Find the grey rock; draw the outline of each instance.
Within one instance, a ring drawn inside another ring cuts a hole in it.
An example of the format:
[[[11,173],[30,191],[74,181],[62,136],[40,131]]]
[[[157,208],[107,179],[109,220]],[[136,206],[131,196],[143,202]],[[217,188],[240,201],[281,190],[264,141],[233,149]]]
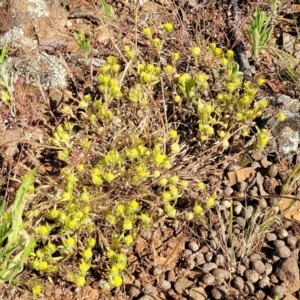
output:
[[[247,270],[245,269],[247,269],[245,265],[238,265],[236,271],[238,275],[243,276],[245,271]]]
[[[269,166],[268,169],[268,175],[272,178],[276,177],[278,173],[279,169],[278,171],[278,166],[277,164],[273,164]]]
[[[193,254],[191,250],[189,249],[185,249],[182,254],[182,257],[185,258],[186,258],[192,255]]]
[[[223,295],[222,294],[222,290],[221,292],[218,288],[214,287],[211,292],[211,294],[213,298],[214,299],[219,300],[217,299],[222,299]]]
[[[269,287],[270,285],[270,279],[267,277],[263,278],[258,281],[258,284],[259,288],[264,289],[265,287]]]
[[[174,286],[175,290],[178,294],[182,294],[185,290],[193,284],[193,281],[188,280],[186,277],[181,277],[175,282]]]
[[[243,217],[236,217],[235,220],[234,220],[237,225],[241,228],[245,228],[246,224],[246,219]]]
[[[250,269],[251,270],[246,270],[244,273],[244,278],[245,276],[246,280],[251,282],[252,283],[256,283],[259,279],[259,273],[257,271]]]
[[[244,207],[241,213],[242,214],[240,215],[246,219],[250,219],[252,217],[254,209],[253,206],[246,206],[248,207]]]
[[[141,292],[140,286],[139,288],[137,285],[135,285],[131,284],[128,288],[127,286],[127,291],[131,298],[134,298],[139,296]]]
[[[207,295],[204,289],[205,288],[199,287],[194,287],[196,288],[191,288],[188,293],[189,295],[189,300],[205,300],[207,299]]]
[[[287,237],[288,237],[289,234],[288,234],[287,230],[283,228],[279,228],[276,233],[279,239],[283,239]]]
[[[201,282],[208,286],[214,286],[216,284],[216,280],[214,276],[210,273],[206,273],[206,275],[205,273],[201,279]]]
[[[275,263],[280,260],[280,257],[276,255],[272,255],[271,260],[272,258],[272,263]]]
[[[250,264],[252,269],[258,272],[258,274],[261,274],[265,272],[265,267],[264,263],[260,260],[254,260],[256,261],[251,261],[251,263]]]
[[[236,276],[233,280],[232,284],[234,288],[235,288],[240,292],[242,292],[244,288],[244,281],[242,277]]]
[[[272,241],[276,241],[277,239],[277,235],[274,233],[267,233],[265,238],[266,238],[267,241],[271,242]]]
[[[204,264],[206,262],[204,258],[204,254],[201,252],[197,252],[194,258],[196,266],[198,266]]]
[[[279,282],[277,277],[273,274],[271,274],[270,277],[270,282],[273,284],[278,284],[278,282]]]
[[[224,266],[225,262],[225,258],[224,255],[220,254],[217,254],[215,257],[214,261],[218,267],[220,266]]]
[[[159,284],[159,286],[162,290],[166,291],[170,289],[171,287],[171,283],[169,281],[165,280],[161,280]]]
[[[257,253],[252,253],[249,257],[250,262],[256,261],[257,260],[261,260],[261,256]]]
[[[204,273],[209,273],[212,269],[216,269],[217,267],[218,266],[214,263],[210,262],[211,263],[205,263],[201,268]]]
[[[167,272],[167,276],[166,279],[170,282],[175,282],[176,280],[176,276],[174,270],[171,270]]]
[[[265,292],[263,290],[259,290],[257,291],[256,292],[256,296],[258,300],[264,300],[264,299],[266,296]]]
[[[277,296],[281,299],[283,298],[287,290],[287,287],[283,284],[280,285],[272,286],[271,291],[271,296],[275,298]]]
[[[299,269],[297,261],[292,257],[289,257],[279,262],[276,268],[275,269],[275,275],[286,285],[288,290],[291,294],[300,289],[299,273]]]
[[[216,268],[218,269],[213,269],[211,272],[211,273],[215,278],[215,279],[220,281],[222,282],[228,279],[229,279],[230,275],[229,271],[228,271],[224,269]]]
[[[255,288],[252,282],[248,281],[246,281],[244,287],[244,289],[245,293],[249,294],[254,293],[255,289]]]
[[[158,292],[157,291],[156,287],[155,287],[151,284],[145,284],[145,285],[143,289],[143,293],[146,295],[154,294]]]
[[[213,253],[212,252],[208,252],[204,254],[204,258],[207,263],[211,262],[211,261],[213,257]]]
[[[287,258],[291,256],[291,250],[286,246],[280,246],[282,247],[277,247],[276,250],[276,254],[281,258]]]
[[[189,249],[194,252],[198,251],[200,247],[199,245],[200,244],[195,241],[190,241],[188,244]]]
[[[272,264],[268,263],[266,263],[265,266],[265,272],[267,276],[271,274],[273,269],[273,268]]]
[[[297,237],[293,236],[287,236],[286,240],[286,244],[292,249],[294,249],[296,247],[297,243]]]
[[[282,240],[277,240],[274,242],[275,248],[277,248],[283,246],[285,246],[285,242]]]

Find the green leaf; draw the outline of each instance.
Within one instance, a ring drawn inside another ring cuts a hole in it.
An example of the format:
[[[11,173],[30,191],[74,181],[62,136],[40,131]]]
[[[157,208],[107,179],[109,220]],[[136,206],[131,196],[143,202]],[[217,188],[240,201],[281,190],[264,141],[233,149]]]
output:
[[[8,248],[19,239],[19,233],[21,229],[22,223],[22,215],[25,207],[26,201],[25,196],[28,189],[33,183],[34,181],[34,176],[37,170],[37,168],[35,168],[27,174],[24,179],[24,181],[20,187],[17,192],[16,197],[11,209],[12,217],[12,232],[8,237],[8,242],[7,246]]]

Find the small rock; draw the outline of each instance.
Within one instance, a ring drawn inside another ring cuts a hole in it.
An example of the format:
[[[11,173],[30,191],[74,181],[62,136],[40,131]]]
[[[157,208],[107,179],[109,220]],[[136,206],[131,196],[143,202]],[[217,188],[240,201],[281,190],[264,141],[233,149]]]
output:
[[[196,265],[195,258],[194,256],[190,256],[186,261],[186,263],[187,267],[191,270],[195,268]]]
[[[211,274],[210,273],[206,273],[206,275],[205,273],[201,279],[201,282],[208,286],[214,286],[216,283],[215,277]]]
[[[244,278],[245,276],[246,280],[251,282],[252,283],[256,283],[259,279],[259,275],[257,271],[250,269],[251,270],[246,270],[244,273]]]
[[[297,238],[294,236],[287,236],[286,240],[286,244],[292,249],[294,249],[296,246],[297,242]]]
[[[215,278],[215,279],[220,281],[222,282],[228,279],[229,279],[230,275],[230,274],[227,270],[223,269],[216,268],[218,269],[213,269],[211,272],[211,273]]]
[[[244,288],[244,281],[241,277],[237,276],[233,279],[232,285],[233,283],[233,287],[237,289],[240,292],[242,292]]]
[[[273,268],[272,264],[268,263],[266,263],[265,266],[265,272],[267,276],[271,274],[273,269]]]
[[[246,266],[242,265],[238,265],[237,267],[237,271],[236,269],[238,275],[243,276],[246,269],[247,269]]]
[[[248,269],[250,268],[250,259],[247,257],[243,257],[241,261],[244,266]]]
[[[299,273],[299,269],[297,261],[292,257],[289,257],[279,262],[274,272],[277,277],[285,284],[288,290],[291,294],[300,289]]]
[[[137,285],[130,284],[128,288],[127,286],[127,291],[131,298],[134,298],[139,296],[141,292],[140,286],[139,288]]]
[[[175,282],[176,280],[176,276],[174,270],[171,270],[167,272],[167,280],[170,282]]]
[[[256,296],[258,300],[264,300],[264,299],[266,295],[264,291],[263,290],[259,290],[257,291],[256,292]]]
[[[171,284],[170,282],[166,280],[161,280],[163,281],[160,281],[159,287],[164,291],[166,291],[170,289],[171,288]]]
[[[253,206],[246,206],[248,207],[244,207],[241,213],[241,216],[245,218],[245,219],[249,219],[253,216],[253,212],[254,210]]]
[[[256,261],[251,261],[251,263],[250,263],[253,270],[256,270],[254,271],[258,272],[258,274],[261,274],[265,272],[265,267],[264,263],[260,260],[254,260]]]
[[[151,239],[152,235],[151,231],[149,230],[151,229],[143,229],[141,232],[141,237],[145,239],[147,241],[149,241]]]
[[[143,287],[143,292],[145,295],[156,294],[157,292],[156,286],[155,288],[152,284],[145,284],[144,289]]]
[[[204,258],[204,254],[201,252],[197,252],[197,253],[194,258],[196,266],[198,266],[204,264],[206,262]]]
[[[175,282],[174,286],[175,290],[178,294],[182,294],[185,290],[193,284],[193,281],[188,280],[186,277],[180,277],[177,282]]]
[[[272,241],[276,241],[277,239],[277,237],[275,233],[267,233],[265,238],[266,238],[267,241],[271,242]]]
[[[277,233],[278,238],[280,239],[284,239],[284,238],[288,237],[289,233],[288,235],[287,229],[286,231],[284,228],[279,228],[276,233]]]
[[[274,242],[275,248],[277,248],[283,246],[285,246],[285,242],[282,240],[277,240]]]
[[[236,217],[235,219],[235,223],[241,228],[245,228],[246,223],[246,219],[243,217]]]
[[[212,269],[216,269],[217,267],[218,266],[214,263],[210,262],[211,263],[205,263],[201,268],[204,273],[209,273]]]
[[[236,185],[236,187],[237,191],[241,192],[245,192],[246,191],[248,187],[248,183],[244,181],[240,181],[242,182],[238,182]]]
[[[272,258],[272,263],[275,263],[280,260],[280,257],[276,255],[272,255],[271,260]]]
[[[272,178],[276,177],[278,173],[278,166],[277,164],[273,164],[269,166],[268,169],[268,175]]]
[[[208,263],[209,261],[210,263],[213,257],[213,253],[212,252],[208,252],[204,254],[205,261]]]
[[[275,297],[278,296],[281,300],[284,296],[284,295],[287,290],[286,286],[283,284],[280,285],[272,286],[271,291],[271,296]]]
[[[224,255],[220,254],[217,254],[214,260],[214,261],[218,267],[220,266],[224,266],[225,262],[225,260]]]
[[[188,244],[189,249],[194,252],[198,251],[199,249],[200,248],[199,243],[198,243],[194,241],[190,241]]]
[[[206,294],[204,289],[201,287],[194,287],[196,288],[191,288],[188,293],[189,295],[189,300],[206,300],[207,298],[207,294]]]
[[[211,292],[212,299],[217,299],[215,300],[221,299],[225,296],[223,291],[216,287],[214,287]]]
[[[270,277],[270,282],[273,284],[278,284],[278,282],[279,282],[277,277],[273,274],[271,274]]]
[[[244,287],[244,289],[245,293],[249,294],[254,293],[255,289],[255,288],[252,282],[248,281],[246,281]]]
[[[252,253],[249,257],[250,262],[256,261],[257,260],[261,260],[261,256],[257,253]]]
[[[286,246],[280,246],[282,247],[277,247],[276,250],[276,254],[281,258],[287,258],[291,256],[291,250]]]
[[[267,277],[263,278],[258,281],[258,284],[259,288],[264,289],[265,287],[269,287],[270,285],[270,279]]]
[[[233,210],[235,214],[235,215],[239,215],[241,213],[243,206],[240,202],[235,201],[234,204]]]
[[[192,251],[189,249],[185,249],[182,254],[182,257],[185,258],[186,258],[192,255]]]
[[[227,196],[233,195],[231,194],[235,191],[229,186],[225,186],[227,187],[224,189],[224,194]]]

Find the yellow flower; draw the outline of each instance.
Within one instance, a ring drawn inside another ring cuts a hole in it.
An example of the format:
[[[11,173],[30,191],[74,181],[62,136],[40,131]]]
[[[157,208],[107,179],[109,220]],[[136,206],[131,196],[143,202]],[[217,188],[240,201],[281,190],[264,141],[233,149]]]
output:
[[[202,182],[199,182],[197,185],[197,189],[200,191],[204,191],[206,188],[206,184]]]
[[[209,208],[212,208],[214,206],[215,202],[215,198],[211,196],[211,197],[208,198],[206,202],[206,206]]]
[[[228,60],[232,60],[234,57],[234,51],[229,49],[228,51],[227,49],[226,56]]]
[[[169,32],[173,31],[173,24],[171,23],[166,23],[164,24],[163,25],[163,26],[165,33],[169,33]]]
[[[128,246],[132,245],[133,241],[133,239],[132,235],[128,235],[124,237],[124,243]]]
[[[148,37],[149,38],[151,38],[153,33],[153,29],[148,27],[146,28],[144,28],[143,31],[144,35]]]
[[[260,77],[261,78],[258,78],[257,82],[258,86],[262,86],[265,82],[265,79],[264,79]]]
[[[172,194],[170,192],[166,191],[165,190],[162,194],[162,197],[163,201],[168,201],[172,200]]]
[[[133,224],[132,224],[131,220],[127,219],[125,219],[123,223],[123,231],[131,230],[133,228]]]
[[[191,53],[194,57],[199,56],[201,52],[200,48],[195,46],[195,48],[194,46],[191,50]]]
[[[282,112],[278,114],[277,118],[278,122],[281,122],[285,120],[286,119],[286,115]]]
[[[86,282],[84,277],[82,276],[76,276],[76,277],[74,281],[74,284],[75,282],[76,286],[81,287],[85,285],[85,281]]]
[[[173,139],[176,139],[178,135],[177,130],[172,129],[172,130],[169,131],[169,137]]]
[[[83,258],[87,260],[91,259],[92,257],[92,250],[91,248],[87,248],[83,251],[82,256]]]
[[[196,204],[194,207],[194,209],[193,209],[195,214],[199,216],[199,215],[203,215],[204,213],[203,209],[200,205]]]

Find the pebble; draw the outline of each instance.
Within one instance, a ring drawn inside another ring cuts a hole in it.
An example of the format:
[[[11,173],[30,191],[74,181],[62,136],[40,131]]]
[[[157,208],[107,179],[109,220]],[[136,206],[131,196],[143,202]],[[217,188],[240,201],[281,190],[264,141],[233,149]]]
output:
[[[271,274],[273,269],[273,268],[272,264],[268,263],[266,263],[265,266],[265,273],[267,276]]]
[[[245,228],[246,222],[245,218],[241,217],[236,217],[235,219],[235,223],[241,228]]]
[[[246,266],[242,265],[238,265],[236,270],[238,275],[243,276],[246,269],[247,269]]]
[[[217,269],[213,269],[211,272],[211,273],[217,280],[224,281],[228,279],[229,279],[230,275],[230,274],[227,270],[218,268]]]
[[[273,284],[277,284],[278,282],[278,278],[273,274],[271,274],[270,277],[270,282]]]
[[[192,300],[205,300],[207,299],[207,295],[204,289],[205,288],[199,287],[194,287],[196,288],[191,288],[188,293],[189,293],[189,299]]]
[[[283,298],[287,289],[285,285],[286,284],[282,284],[280,285],[272,286],[271,291],[271,296],[275,298],[276,296],[280,298],[281,299]]]
[[[251,261],[250,266],[251,264],[251,268],[257,272],[259,274],[261,274],[265,272],[265,267],[264,263],[260,260],[254,260],[256,261]]]
[[[216,269],[217,267],[218,266],[214,263],[211,262],[203,264],[203,266],[201,266],[202,271],[205,273],[209,273],[212,269]]]
[[[294,249],[296,247],[297,243],[297,237],[293,236],[287,236],[286,240],[286,244],[292,249]]]
[[[211,294],[213,298],[214,299],[219,300],[217,299],[222,299],[223,297],[222,293],[218,288],[214,287],[211,292]]]
[[[194,252],[198,251],[200,247],[199,243],[198,243],[194,241],[190,241],[188,244],[189,249]]]
[[[252,253],[249,257],[250,262],[256,261],[257,260],[261,260],[261,256],[257,253]]]
[[[280,257],[276,255],[272,255],[271,260],[272,258],[272,263],[275,263],[280,260]]]
[[[189,287],[193,284],[193,281],[188,280],[186,277],[181,277],[175,282],[174,287],[175,291],[179,294],[181,294]]]
[[[248,207],[244,207],[241,213],[241,216],[245,218],[245,219],[249,219],[253,216],[253,212],[254,210],[253,206],[246,206]]]
[[[132,284],[130,285],[129,286],[128,291],[127,291],[131,298],[135,298],[139,296],[141,292],[141,289],[137,286]]]
[[[236,185],[236,189],[240,192],[244,192],[246,191],[248,187],[248,183],[244,181],[240,181],[242,182],[238,182]]]
[[[291,256],[291,250],[286,246],[279,246],[281,247],[277,247],[276,250],[276,254],[281,258],[287,258]]]
[[[243,281],[242,277],[236,276],[233,280],[232,285],[233,283],[233,287],[237,289],[240,292],[242,292],[244,288],[244,279]]]
[[[224,194],[227,196],[233,195],[231,194],[235,191],[229,186],[225,186],[227,187],[224,189]]]
[[[211,262],[211,261],[213,257],[213,253],[212,252],[208,252],[204,254],[204,258],[207,263]]]
[[[282,228],[279,228],[276,233],[279,239],[283,239],[289,236],[289,235],[286,229]]]
[[[291,255],[297,262],[299,258],[299,253],[300,249],[299,248],[295,248],[297,249],[292,250]]]
[[[198,266],[204,264],[206,262],[204,258],[204,254],[201,252],[197,252],[197,253],[194,258],[194,259],[196,266]]]
[[[258,281],[258,284],[259,288],[264,289],[266,287],[270,286],[270,279],[267,277],[263,278]]]
[[[214,286],[216,284],[216,280],[214,276],[212,274],[208,273],[206,273],[206,275],[205,273],[201,279],[201,282],[208,286]]]
[[[233,210],[235,214],[235,215],[239,215],[241,213],[243,206],[240,202],[236,201],[235,200]]]
[[[175,282],[176,280],[176,276],[174,270],[171,270],[167,272],[167,280],[170,282]]]
[[[161,282],[160,280],[160,288],[164,291],[166,291],[170,289],[171,288],[171,284],[170,282],[166,280],[162,280]]]
[[[271,242],[272,241],[276,241],[277,239],[277,235],[274,233],[267,233],[265,238],[266,238],[267,241]]]
[[[189,249],[185,249],[182,254],[182,257],[185,258],[186,258],[192,255],[192,251]]]
[[[244,273],[244,278],[245,276],[246,280],[251,282],[252,283],[256,283],[259,279],[259,273],[257,271],[250,269],[251,270],[246,270]]]
[[[273,164],[269,166],[268,169],[268,175],[272,178],[276,177],[278,174],[279,169],[278,171],[278,166],[277,164]]]
[[[224,266],[225,262],[225,258],[224,255],[220,254],[217,254],[214,259],[214,261],[218,267],[220,266]]]
[[[254,293],[255,289],[255,288],[252,282],[248,281],[245,282],[244,291],[248,294]]]
[[[278,247],[285,246],[285,242],[282,240],[276,240],[274,243],[276,249]]]

